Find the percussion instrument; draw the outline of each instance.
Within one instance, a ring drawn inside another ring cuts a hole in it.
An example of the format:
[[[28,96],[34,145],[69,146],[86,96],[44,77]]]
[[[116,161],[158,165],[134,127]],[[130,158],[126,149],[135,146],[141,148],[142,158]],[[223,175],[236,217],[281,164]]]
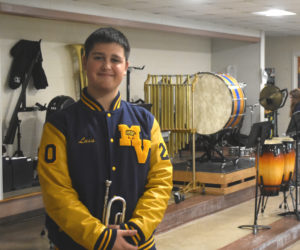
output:
[[[195,112],[194,116],[195,122],[195,128],[198,133],[204,135],[213,134],[225,128],[233,128],[237,126],[241,120],[245,110],[245,97],[242,89],[236,79],[227,74],[201,73],[198,73],[198,80],[195,85]]]
[[[240,147],[236,146],[233,146],[228,148],[228,152],[229,156],[238,157],[240,156]]]
[[[229,147],[228,152],[229,156],[240,157],[249,157],[253,155],[254,151],[254,149],[252,148],[247,148],[243,146],[244,147],[235,146],[231,146],[233,147]]]
[[[48,121],[50,115],[69,106],[74,103],[75,103],[74,99],[68,96],[60,95],[55,97],[49,102],[46,113],[46,121]]]
[[[145,102],[152,104],[151,111],[160,125],[161,131],[169,131],[170,133],[167,144],[168,152],[171,157],[189,143],[190,139],[190,134],[194,129],[193,122],[194,92],[193,90],[198,78],[196,74],[191,76],[189,75],[148,75],[148,76],[144,84]]]
[[[262,187],[261,191],[263,195],[270,196],[275,196],[279,194],[280,186],[282,182],[284,170],[284,162],[283,145],[281,142],[274,140],[265,140],[265,142],[262,146],[262,151],[259,160],[258,178],[258,182]]]
[[[254,148],[252,148],[240,147],[240,157],[248,157],[253,156],[254,152]]]
[[[272,140],[281,142],[283,144],[283,148],[284,162],[283,184],[287,184],[290,180],[294,172],[295,166],[296,157],[295,146],[295,142],[292,138],[288,137],[274,137]]]
[[[260,104],[267,110],[274,111],[284,106],[286,100],[288,95],[287,89],[280,90],[279,88],[272,84],[266,84],[266,86],[262,89],[260,93],[259,100]]]

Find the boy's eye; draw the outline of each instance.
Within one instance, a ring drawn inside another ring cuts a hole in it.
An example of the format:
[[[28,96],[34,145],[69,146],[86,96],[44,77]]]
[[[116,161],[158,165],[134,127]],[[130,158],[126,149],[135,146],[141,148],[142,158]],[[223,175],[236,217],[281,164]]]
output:
[[[102,56],[94,56],[94,59],[97,60],[103,60],[106,59]]]
[[[112,58],[111,61],[115,63],[117,63],[121,62],[121,59],[117,58]]]

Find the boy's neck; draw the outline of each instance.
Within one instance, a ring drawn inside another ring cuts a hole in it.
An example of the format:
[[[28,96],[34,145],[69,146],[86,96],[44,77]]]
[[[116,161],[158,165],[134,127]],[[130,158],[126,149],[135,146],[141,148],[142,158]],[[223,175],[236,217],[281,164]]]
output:
[[[88,88],[87,89],[88,94],[92,97],[100,104],[101,104],[105,111],[109,111],[111,106],[111,104],[116,96],[117,96],[118,92],[118,90],[114,91],[116,92],[103,93],[101,92],[99,93]]]

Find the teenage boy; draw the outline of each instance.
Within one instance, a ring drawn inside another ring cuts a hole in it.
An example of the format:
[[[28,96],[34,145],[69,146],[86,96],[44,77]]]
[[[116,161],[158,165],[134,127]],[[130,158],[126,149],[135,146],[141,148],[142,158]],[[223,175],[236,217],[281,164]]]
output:
[[[39,151],[39,158],[38,171],[46,213],[46,225],[49,238],[59,250],[91,249],[155,249],[153,235],[157,226],[161,221],[166,210],[172,187],[172,167],[158,123],[151,113],[142,107],[121,100],[119,89],[122,80],[128,69],[128,59],[130,48],[127,38],[119,31],[113,28],[100,28],[91,34],[84,43],[85,53],[83,60],[83,66],[86,71],[88,80],[88,87],[83,90],[79,101],[65,109],[51,115],[45,124]],[[105,225],[103,214],[105,204],[106,180],[111,181],[108,200],[115,196],[122,196],[126,201],[125,222],[119,225],[113,225],[115,215],[122,210],[120,203],[116,201],[112,207],[109,225]]]

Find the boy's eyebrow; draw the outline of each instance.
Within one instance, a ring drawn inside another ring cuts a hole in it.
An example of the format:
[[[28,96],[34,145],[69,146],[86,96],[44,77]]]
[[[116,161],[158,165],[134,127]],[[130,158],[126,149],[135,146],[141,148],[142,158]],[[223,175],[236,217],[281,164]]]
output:
[[[95,51],[93,52],[92,53],[92,54],[97,55],[97,54],[104,55],[104,53]]]
[[[92,52],[93,55],[104,55],[105,57],[105,53],[96,51]],[[122,57],[116,54],[112,54],[112,57],[122,58]]]

